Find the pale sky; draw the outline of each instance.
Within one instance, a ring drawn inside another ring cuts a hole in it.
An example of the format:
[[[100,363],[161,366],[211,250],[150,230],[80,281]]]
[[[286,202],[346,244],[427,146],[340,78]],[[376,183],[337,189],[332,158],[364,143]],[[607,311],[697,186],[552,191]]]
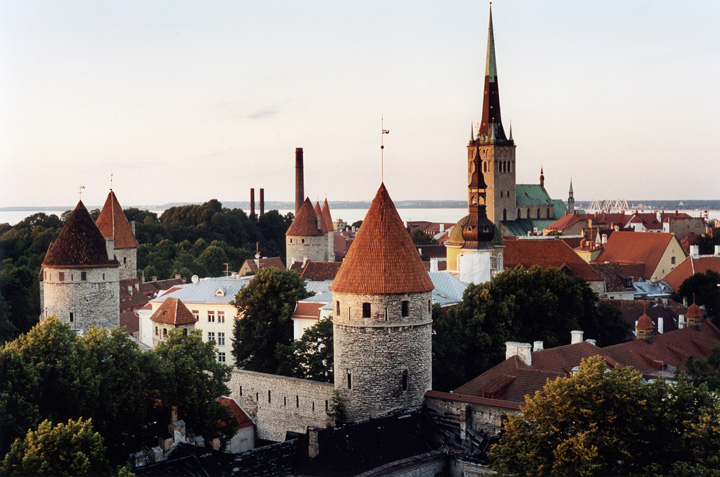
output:
[[[250,187],[264,188],[266,200],[294,201],[294,148],[305,148],[305,192],[313,200],[371,200],[380,183],[380,117],[384,114],[385,182],[394,200],[466,198],[466,148],[472,122],[480,121],[488,20],[487,1],[239,1],[217,2],[158,1],[0,1],[0,7],[0,206],[50,206],[75,204],[81,184],[85,204],[102,204],[114,173],[114,188],[123,206],[172,202],[247,201]],[[517,150],[518,183],[537,183],[541,164],[551,196],[566,199],[571,175],[576,199],[720,199],[720,1],[577,1],[497,0],[492,6],[502,118],[507,132],[511,123]]]

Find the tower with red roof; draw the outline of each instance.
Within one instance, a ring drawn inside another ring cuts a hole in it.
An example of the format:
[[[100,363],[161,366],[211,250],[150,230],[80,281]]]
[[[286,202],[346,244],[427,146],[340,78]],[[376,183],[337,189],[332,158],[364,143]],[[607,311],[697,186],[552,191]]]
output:
[[[307,197],[300,207],[295,218],[286,233],[286,265],[288,269],[296,262],[317,261],[323,262],[334,261],[334,248],[332,223],[328,221],[329,213],[329,207],[326,214],[318,203],[314,206]]]
[[[332,286],[333,306],[335,389],[339,392],[345,411],[345,419],[350,422],[403,410],[422,407],[425,392],[430,390],[432,382],[432,344],[431,292],[434,287],[386,189],[382,183],[371,205],[355,240],[337,274]]]
[[[118,200],[115,194],[111,189],[101,212],[97,219],[96,224],[102,235],[106,238],[112,237],[114,241],[115,256],[120,265],[119,271],[120,279],[137,278],[137,253],[138,243],[135,237],[133,229],[128,221]]]

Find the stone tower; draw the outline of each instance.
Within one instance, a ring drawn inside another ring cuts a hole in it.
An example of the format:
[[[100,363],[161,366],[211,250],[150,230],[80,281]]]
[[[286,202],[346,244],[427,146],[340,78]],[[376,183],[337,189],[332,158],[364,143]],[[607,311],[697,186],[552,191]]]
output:
[[[570,181],[569,194],[567,204],[567,214],[574,214],[574,202],[575,204],[574,195],[572,182],[572,178]]]
[[[54,315],[77,331],[84,331],[93,326],[105,327],[109,328],[119,326],[119,264],[114,258],[114,239],[110,237],[105,239],[89,214],[81,200],[48,251],[43,262],[40,276],[41,282],[41,319]]]
[[[119,279],[137,278],[137,251],[138,243],[136,240],[133,229],[124,214],[121,206],[112,190],[111,189],[101,212],[96,222],[97,227],[105,238],[114,238],[115,257],[118,261],[120,265],[119,274]]]
[[[480,158],[480,166],[487,184],[487,215],[490,221],[496,223],[502,220],[512,220],[516,218],[516,191],[515,144],[510,130],[510,138],[506,137],[501,118],[498,83],[495,54],[492,16],[490,12],[482,117],[482,121],[476,133],[471,128],[471,136],[467,147],[468,151],[468,180],[472,174],[472,168],[476,158]]]
[[[310,198],[306,198],[299,210],[296,216],[286,233],[286,265],[289,269],[294,262],[303,262],[307,260],[318,261],[327,261],[328,238],[322,229],[322,222],[316,213],[309,199]]]
[[[425,393],[432,385],[432,370],[431,335],[432,331],[431,300],[432,283],[383,183],[379,188],[354,242],[347,255],[332,285],[333,305],[335,389],[340,393],[347,421],[352,422],[401,410],[422,407]]]

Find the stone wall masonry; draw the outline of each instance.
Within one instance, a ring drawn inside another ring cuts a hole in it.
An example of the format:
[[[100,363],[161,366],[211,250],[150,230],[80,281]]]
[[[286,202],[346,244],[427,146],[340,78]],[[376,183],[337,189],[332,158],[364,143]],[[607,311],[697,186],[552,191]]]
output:
[[[328,413],[334,388],[332,384],[236,369],[232,373],[230,383],[231,395],[255,421],[259,438],[274,441],[283,441],[288,431],[305,434],[308,426],[323,428],[334,424],[334,417]]]
[[[117,267],[98,268],[43,268],[43,317],[55,315],[62,321],[69,324],[73,329],[86,330],[93,326],[111,328],[119,326],[119,273]],[[86,279],[82,280],[83,272]],[[63,279],[59,280],[62,273]]]
[[[115,249],[114,252],[115,257],[120,264],[119,275],[119,279],[137,278],[137,248],[128,248],[126,249]]]
[[[426,391],[432,387],[432,345],[431,341],[432,323],[428,306],[430,292],[408,294],[386,295],[361,295],[345,293],[334,293],[335,306],[340,303],[340,314],[334,317],[334,351],[335,385],[341,396],[346,422],[354,422],[371,417],[381,416],[399,410],[421,408]],[[370,303],[370,317],[362,318],[363,303]],[[402,301],[409,301],[409,312],[407,317],[402,317]]]
[[[303,262],[304,259],[315,261],[327,261],[327,254],[328,238],[324,235],[318,236],[286,236],[286,265],[289,269],[293,262]]]

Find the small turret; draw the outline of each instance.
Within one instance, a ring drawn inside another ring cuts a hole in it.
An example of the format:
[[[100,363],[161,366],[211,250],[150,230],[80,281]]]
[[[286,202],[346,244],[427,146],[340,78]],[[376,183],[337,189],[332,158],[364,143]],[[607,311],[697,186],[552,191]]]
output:
[[[572,179],[571,177],[570,181],[569,194],[567,204],[568,202],[567,210],[568,210],[567,214],[573,214],[574,212],[574,203],[575,203],[573,190]]]

